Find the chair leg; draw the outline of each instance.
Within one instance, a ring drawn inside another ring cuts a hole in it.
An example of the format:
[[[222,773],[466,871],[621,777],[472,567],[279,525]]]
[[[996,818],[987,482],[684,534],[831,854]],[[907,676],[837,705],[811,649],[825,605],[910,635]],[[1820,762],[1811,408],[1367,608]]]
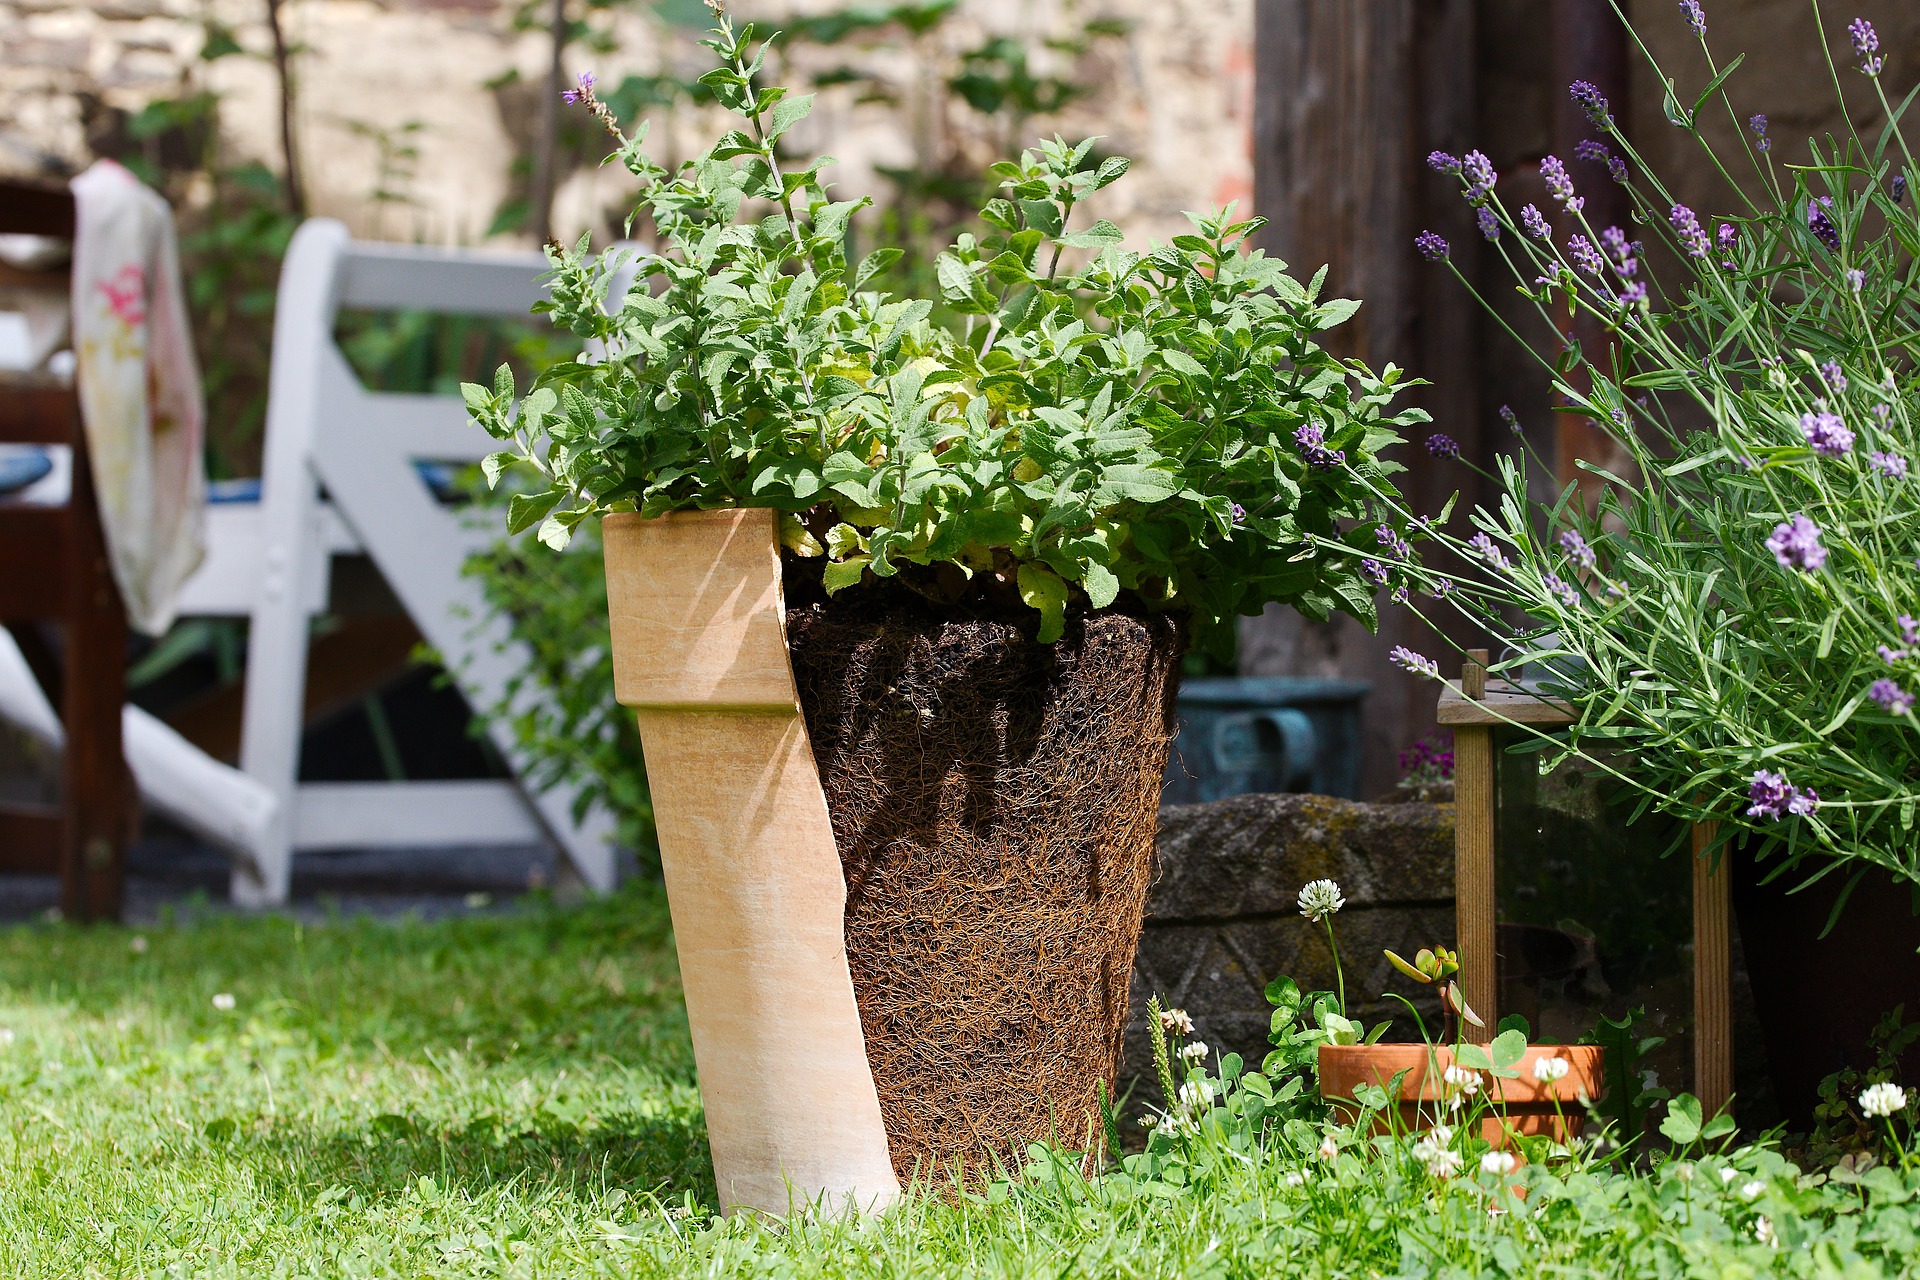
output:
[[[74,580],[79,588],[66,629],[67,653],[61,701],[67,741],[64,755],[61,902],[63,914],[76,921],[118,920],[122,908],[125,851],[130,835],[135,793],[122,748],[122,708],[125,700],[126,620],[95,521],[85,521],[93,527],[77,539],[80,560]]]

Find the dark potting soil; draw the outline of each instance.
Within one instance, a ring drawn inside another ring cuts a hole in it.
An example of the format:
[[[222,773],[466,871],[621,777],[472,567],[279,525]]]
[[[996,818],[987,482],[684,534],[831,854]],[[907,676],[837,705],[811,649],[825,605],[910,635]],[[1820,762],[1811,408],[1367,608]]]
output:
[[[789,598],[787,627],[796,680],[847,880],[847,952],[895,1167],[902,1176],[978,1176],[1022,1156],[1027,1142],[1052,1136],[1083,1151],[1098,1141],[1099,1087],[1114,1085],[1126,1016],[1129,979],[1153,867],[1156,814],[1169,747],[1182,634],[1170,618],[1114,610],[1071,617],[1062,641],[1036,644],[1032,621],[983,596],[942,607],[893,584],[852,588],[828,600],[802,587]]]

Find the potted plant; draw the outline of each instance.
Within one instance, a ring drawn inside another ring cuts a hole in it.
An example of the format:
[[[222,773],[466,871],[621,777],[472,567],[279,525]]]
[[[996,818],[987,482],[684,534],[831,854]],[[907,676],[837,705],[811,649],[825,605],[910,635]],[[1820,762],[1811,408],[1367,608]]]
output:
[[[1324,928],[1336,976],[1336,991],[1303,995],[1292,980],[1281,976],[1268,986],[1274,1046],[1262,1066],[1269,1077],[1312,1072],[1320,1096],[1343,1123],[1358,1123],[1364,1116],[1375,1132],[1422,1132],[1475,1120],[1482,1140],[1503,1151],[1519,1138],[1545,1137],[1561,1144],[1581,1134],[1588,1103],[1602,1097],[1604,1051],[1597,1045],[1530,1044],[1522,1020],[1510,1019],[1484,1044],[1466,1039],[1467,1026],[1484,1029],[1484,1023],[1463,998],[1456,981],[1459,957],[1444,947],[1421,949],[1410,962],[1389,949],[1384,955],[1399,972],[1434,992],[1441,1020],[1436,1033],[1430,1032],[1417,1005],[1400,996],[1421,1033],[1420,1043],[1381,1043],[1390,1024],[1384,1021],[1369,1030],[1347,1016],[1346,990],[1332,917],[1346,904],[1337,882],[1318,879],[1303,887],[1298,898],[1301,915]]]
[[[1566,741],[1598,762],[1605,748],[1628,753],[1622,779],[1646,805],[1720,827],[1711,858],[1733,858],[1734,896],[1777,1094],[1791,1122],[1809,1128],[1821,1078],[1843,1065],[1869,1066],[1868,1036],[1889,1007],[1920,987],[1920,836],[1915,832],[1920,618],[1920,437],[1912,321],[1920,309],[1910,265],[1920,242],[1912,193],[1915,165],[1882,83],[1878,36],[1864,19],[1849,26],[1851,75],[1893,123],[1862,138],[1842,105],[1845,134],[1811,142],[1806,164],[1788,164],[1751,101],[1737,106],[1738,62],[1714,64],[1702,21],[1691,24],[1714,74],[1695,99],[1666,89],[1667,120],[1698,143],[1720,178],[1723,216],[1683,204],[1628,140],[1605,98],[1589,83],[1570,87],[1594,127],[1579,151],[1625,185],[1635,211],[1632,227],[1593,226],[1563,158],[1540,162],[1550,210],[1506,208],[1485,155],[1431,156],[1433,167],[1456,176],[1555,342],[1539,354],[1563,411],[1582,415],[1619,455],[1618,465],[1593,469],[1594,500],[1573,485],[1542,510],[1530,501],[1528,468],[1517,458],[1499,462],[1500,507],[1470,512],[1467,528],[1432,527],[1448,566],[1422,572],[1432,611],[1458,610],[1506,645],[1496,669],[1526,675],[1578,714]],[[1732,147],[1710,143],[1702,121],[1723,111],[1741,124]],[[1449,262],[1446,242],[1427,232],[1417,242],[1428,259]],[[1438,675],[1427,659],[1405,653],[1406,665]],[[1656,65],[1654,84],[1676,86]]]
[[[1321,619],[1337,608],[1373,624],[1375,592],[1400,585],[1379,556],[1405,529],[1380,517],[1396,466],[1379,456],[1420,411],[1390,411],[1400,376],[1330,356],[1316,342],[1358,305],[1324,298],[1246,243],[1259,221],[1195,215],[1193,233],[1139,251],[1083,208],[1128,162],[1055,140],[991,170],[1002,191],[937,262],[938,298],[897,298],[879,287],[898,250],[849,259],[849,226],[865,200],[830,201],[818,161],[790,164],[783,143],[810,101],[756,82],[766,48],[722,16],[708,43],[720,64],[701,80],[740,125],[672,174],[654,164],[584,81],[572,94],[610,130],[660,249],[633,261],[641,285],[611,299],[612,259],[552,245],[552,318],[602,354],[545,368],[523,394],[507,371],[466,393],[474,417],[510,446],[485,468],[537,477],[510,501],[509,522],[559,546],[583,520],[602,519],[619,700],[638,709],[722,1201],[783,1209],[787,1191],[886,1199],[892,1173],[967,1176],[1048,1135],[1078,1142],[1115,1070],[1147,881],[1181,651],[1230,644],[1233,618],[1281,601]],[[844,1151],[816,1158],[823,1134],[846,1139]]]

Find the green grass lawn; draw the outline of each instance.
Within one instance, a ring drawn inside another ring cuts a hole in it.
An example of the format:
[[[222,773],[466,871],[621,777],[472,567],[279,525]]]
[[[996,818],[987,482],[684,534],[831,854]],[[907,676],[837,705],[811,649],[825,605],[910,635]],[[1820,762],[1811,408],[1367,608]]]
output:
[[[1088,1182],[1061,1165],[963,1202],[918,1197],[879,1220],[760,1224],[710,1219],[713,1191],[663,900],[645,884],[591,904],[424,923],[341,920],[318,926],[228,915],[140,930],[31,925],[0,935],[0,1276],[968,1276],[1569,1275],[1920,1275],[1920,1176],[1877,1170],[1863,1188],[1799,1176],[1768,1150],[1702,1154],[1643,1178],[1592,1167],[1560,1179],[1532,1169],[1525,1210],[1473,1170],[1435,1181],[1399,1149],[1380,1155],[1354,1145],[1336,1160],[1215,1144],[1191,1166]]]

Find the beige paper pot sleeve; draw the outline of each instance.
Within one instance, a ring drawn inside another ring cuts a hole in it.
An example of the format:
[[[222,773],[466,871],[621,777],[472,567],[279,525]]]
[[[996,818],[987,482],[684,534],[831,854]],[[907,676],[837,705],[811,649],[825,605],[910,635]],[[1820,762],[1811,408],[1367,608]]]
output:
[[[746,1207],[780,1215],[803,1201],[877,1208],[899,1196],[845,953],[843,872],[793,679],[784,630],[775,512],[757,509],[678,513],[656,519],[613,514],[603,524],[617,698],[637,711],[720,1201],[727,1212]]]

